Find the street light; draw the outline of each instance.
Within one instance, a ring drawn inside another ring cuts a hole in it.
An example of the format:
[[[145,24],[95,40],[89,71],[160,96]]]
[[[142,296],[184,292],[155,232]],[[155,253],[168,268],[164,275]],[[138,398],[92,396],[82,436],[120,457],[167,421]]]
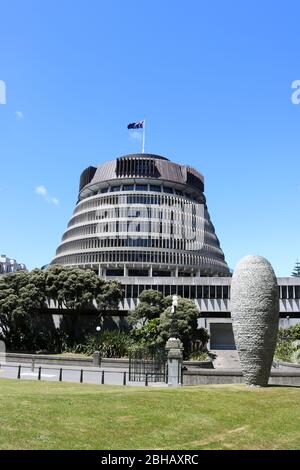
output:
[[[172,300],[171,315],[172,313],[171,322],[171,328],[170,330],[171,338],[176,338],[177,334],[178,334],[177,327],[177,322],[176,311],[178,304],[178,297],[177,295],[173,295]]]
[[[100,367],[101,365],[101,359],[100,352],[99,350],[95,350],[93,354],[93,365],[97,367]],[[100,348],[100,336],[101,326],[97,325],[99,326],[96,326],[96,331],[99,335],[98,340],[99,338],[99,344],[95,346],[99,346]]]

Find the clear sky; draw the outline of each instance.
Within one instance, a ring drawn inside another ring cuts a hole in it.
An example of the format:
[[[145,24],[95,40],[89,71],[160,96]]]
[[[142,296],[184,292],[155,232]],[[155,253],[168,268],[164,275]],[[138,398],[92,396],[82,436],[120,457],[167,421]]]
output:
[[[127,123],[147,117],[146,151],[165,155],[177,162],[193,165],[204,174],[209,211],[229,266],[233,268],[241,257],[248,254],[261,254],[269,259],[280,276],[289,275],[300,252],[300,219],[299,214],[300,180],[299,141],[300,131],[300,107],[291,102],[292,82],[300,78],[300,6],[299,1],[237,0],[137,0],[0,0],[0,79],[6,83],[6,104],[0,104],[0,154],[1,168],[0,191],[0,252],[27,264],[30,268],[50,262],[76,203],[79,175],[84,168],[127,153],[140,151],[140,141],[130,136]]]

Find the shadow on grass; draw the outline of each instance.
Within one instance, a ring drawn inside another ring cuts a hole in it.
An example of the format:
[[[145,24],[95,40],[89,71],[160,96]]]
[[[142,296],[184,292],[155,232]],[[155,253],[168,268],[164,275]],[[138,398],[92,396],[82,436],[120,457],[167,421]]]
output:
[[[299,388],[300,390],[300,385],[290,385],[286,384],[288,385],[280,384],[269,384],[268,383],[267,388]]]

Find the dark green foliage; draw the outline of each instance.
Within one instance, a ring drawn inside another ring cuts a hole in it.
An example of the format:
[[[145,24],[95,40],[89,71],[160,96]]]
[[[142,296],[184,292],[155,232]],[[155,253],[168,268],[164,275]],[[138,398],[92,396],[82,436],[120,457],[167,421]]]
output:
[[[123,296],[122,286],[116,282],[107,282],[102,279],[92,270],[54,265],[45,270],[36,269],[31,272],[23,271],[0,277],[0,339],[4,341],[8,350],[29,351],[44,350],[59,352],[67,346],[74,345],[76,341],[76,325],[80,314],[84,314],[87,309],[98,311],[100,316],[105,312],[118,309],[118,305]],[[51,301],[60,309],[71,312],[71,326],[68,336],[50,326],[51,321],[50,316],[40,314],[50,306]]]
[[[126,332],[118,330],[110,330],[112,331],[105,330],[98,335],[89,336],[85,344],[81,344],[70,350],[70,351],[78,353],[82,353],[88,355],[92,355],[96,351],[100,352],[101,357],[109,358],[113,358],[124,357],[129,355],[130,348],[134,342],[131,338]]]
[[[187,356],[191,349],[191,345],[198,339],[197,322],[199,314],[194,302],[190,300],[182,298],[178,298],[178,306],[176,309],[176,315],[177,331],[179,339],[182,341],[184,349],[185,356]],[[170,338],[171,332],[172,315],[170,305],[163,312],[160,317],[158,343],[165,343]],[[169,301],[169,297],[165,299],[167,305]]]
[[[129,322],[133,328],[131,334],[138,346],[144,347],[146,346],[163,348],[166,342],[171,337],[171,325],[172,321],[171,308],[173,296],[169,296],[164,299],[160,292],[153,290],[144,290],[139,297],[140,302],[136,309],[130,313]],[[207,331],[202,328],[197,330],[197,321],[199,313],[194,302],[190,300],[178,297],[178,306],[176,310],[176,316],[177,332],[179,337],[183,343],[185,358],[192,351],[197,352],[205,350],[207,342],[209,338]]]
[[[123,292],[120,284],[116,282],[108,282],[99,277],[92,269],[83,269],[75,267],[67,267],[59,265],[55,265],[48,268],[45,272],[45,282],[46,296],[49,300],[53,300],[58,308],[65,308],[69,310],[80,310],[96,308],[95,303],[99,311],[117,309],[120,301],[123,297]]]
[[[278,337],[278,341],[286,340],[297,341],[295,340],[300,340],[300,323],[298,323],[294,325],[287,328],[279,328]]]
[[[291,356],[293,352],[293,350],[292,341],[288,340],[280,340],[282,341],[278,341],[275,352],[275,358],[282,361],[289,362],[291,361]]]
[[[280,328],[278,334],[278,339],[275,354],[276,359],[288,362],[298,362],[298,359],[294,360],[298,357],[297,352],[299,349],[299,345],[298,343],[300,339],[300,322],[288,328]]]
[[[13,348],[23,350],[30,347],[34,341],[33,325],[38,312],[45,304],[45,299],[44,278],[36,269],[32,274],[24,271],[3,276],[0,280],[0,329],[1,327],[0,339],[4,340],[7,348]]]
[[[139,328],[134,328],[131,333],[132,337],[138,345],[142,347],[147,346],[152,346],[157,345],[157,341],[159,334],[160,318],[155,318],[150,320],[141,327]]]
[[[140,303],[134,310],[129,313],[128,320],[129,324],[134,327],[138,325],[145,325],[148,321],[153,319],[158,318],[163,310],[163,296],[160,292],[155,290],[149,289],[150,290],[145,290],[140,294],[139,299]]]
[[[294,271],[293,269],[292,276],[295,277],[300,277],[300,262],[297,260],[295,264]]]

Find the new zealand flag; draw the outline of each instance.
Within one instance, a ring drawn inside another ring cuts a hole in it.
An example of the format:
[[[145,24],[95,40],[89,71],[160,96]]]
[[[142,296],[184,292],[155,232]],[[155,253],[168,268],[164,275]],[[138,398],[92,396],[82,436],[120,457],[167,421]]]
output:
[[[144,120],[140,120],[142,121],[136,121],[138,122],[128,124],[127,128],[130,129],[139,129],[144,127]]]

